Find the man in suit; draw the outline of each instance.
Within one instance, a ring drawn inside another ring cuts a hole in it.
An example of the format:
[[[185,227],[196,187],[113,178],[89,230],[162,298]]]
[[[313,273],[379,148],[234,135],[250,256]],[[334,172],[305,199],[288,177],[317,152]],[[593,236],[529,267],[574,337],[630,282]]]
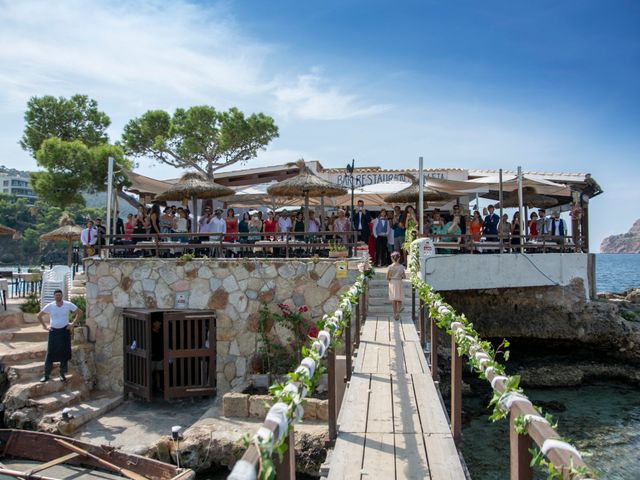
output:
[[[546,217],[546,213],[545,209],[539,208],[538,211],[537,230],[539,236],[545,236],[550,234],[550,218]]]
[[[551,219],[549,223],[549,233],[558,244],[563,245],[564,243],[566,232],[566,226],[564,220],[560,218],[560,211],[554,211]]]
[[[488,214],[485,218],[483,224],[483,235],[486,236],[488,241],[496,241],[498,233],[498,224],[500,220],[499,216],[493,212],[495,209],[493,205],[488,205]]]
[[[81,238],[81,242],[84,248],[84,257],[94,256],[95,252],[95,246],[97,242],[98,238],[98,231],[95,227],[93,221],[88,221],[86,228],[82,230],[80,237]]]
[[[358,237],[358,241],[361,241],[367,244],[369,239],[370,232],[369,228],[369,224],[371,220],[371,217],[364,207],[364,203],[362,200],[358,200],[357,204],[357,208],[354,216],[353,217],[353,230],[359,232]]]

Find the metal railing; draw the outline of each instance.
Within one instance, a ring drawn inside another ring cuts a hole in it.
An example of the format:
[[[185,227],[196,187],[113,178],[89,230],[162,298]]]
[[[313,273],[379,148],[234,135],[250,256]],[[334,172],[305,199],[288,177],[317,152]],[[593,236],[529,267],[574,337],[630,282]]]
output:
[[[218,258],[235,257],[309,257],[313,256],[334,257],[355,255],[356,239],[357,232],[331,232],[327,231],[315,232],[302,231],[285,233],[260,233],[256,232],[242,233],[176,233],[113,235],[98,236],[98,242],[92,248],[94,255],[109,251],[109,256],[129,258],[133,257],[152,256],[178,257],[188,252],[198,257],[214,257]]]
[[[452,253],[508,253],[512,252],[533,253],[568,252],[580,253],[584,251],[582,241],[571,236],[532,235],[489,235],[478,238],[471,234],[428,234],[421,237],[433,239],[437,254],[444,250],[448,250]]]

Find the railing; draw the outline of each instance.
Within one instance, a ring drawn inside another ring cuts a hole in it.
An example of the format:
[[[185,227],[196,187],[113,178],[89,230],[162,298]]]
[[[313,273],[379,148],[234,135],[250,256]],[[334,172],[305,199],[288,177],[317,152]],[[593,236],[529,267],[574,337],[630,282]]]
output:
[[[359,275],[352,287],[341,296],[338,307],[332,315],[325,315],[317,325],[319,330],[317,339],[311,339],[309,348],[302,348],[305,357],[295,371],[287,375],[289,381],[284,385],[275,385],[270,388],[275,402],[267,414],[263,424],[252,438],[248,442],[248,447],[228,478],[233,480],[264,479],[288,479],[295,478],[294,424],[303,417],[304,398],[315,390],[321,371],[321,360],[326,357],[328,384],[328,419],[329,443],[333,444],[337,436],[337,420],[340,406],[339,399],[344,391],[346,382],[350,380],[353,351],[359,345],[361,325],[366,320],[367,282],[373,271],[368,270]],[[345,357],[346,365],[341,365],[336,356],[336,348],[344,335]],[[272,457],[275,452],[281,457],[274,466]],[[352,326],[355,330],[352,335]]]
[[[251,232],[247,233],[178,233],[111,235],[98,236],[98,241],[94,248],[98,254],[102,251],[109,252],[110,256],[122,257],[161,256],[174,257],[189,253],[194,255],[220,258],[231,257],[310,257],[315,255],[327,257],[343,255],[334,252],[344,252],[344,255],[353,254],[356,244],[353,239],[358,232],[313,232],[304,231],[300,232],[278,233]]]
[[[456,445],[461,442],[462,378],[463,355],[474,370],[491,384],[494,394],[491,404],[494,408],[491,420],[496,420],[509,416],[510,426],[510,480],[531,480],[533,476],[533,466],[537,465],[547,470],[547,478],[586,479],[592,475],[583,461],[579,452],[571,445],[562,439],[551,425],[548,417],[542,416],[519,387],[519,377],[506,375],[504,367],[496,359],[497,354],[489,342],[483,341],[464,316],[456,314],[453,309],[419,277],[419,261],[415,255],[409,266],[412,289],[412,319],[417,322],[422,346],[426,346],[428,328],[430,344],[430,363],[433,379],[438,381],[438,328],[445,329],[451,336],[451,431]],[[416,291],[419,299],[419,312],[416,320]],[[534,457],[533,442],[541,449]]]
[[[574,236],[528,235],[511,235],[507,236],[502,234],[483,236],[479,240],[471,234],[426,234],[422,238],[433,238],[436,253],[442,253],[442,250],[448,250],[452,253],[507,253],[511,252],[536,253],[559,252],[583,252],[581,240],[576,242]]]

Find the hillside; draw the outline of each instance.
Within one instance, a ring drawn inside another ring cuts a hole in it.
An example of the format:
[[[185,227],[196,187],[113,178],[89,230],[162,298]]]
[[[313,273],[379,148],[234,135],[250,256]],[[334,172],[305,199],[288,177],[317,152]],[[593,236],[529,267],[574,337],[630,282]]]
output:
[[[640,219],[638,219],[627,233],[606,237],[602,242],[600,246],[600,251],[603,253],[640,253]]]

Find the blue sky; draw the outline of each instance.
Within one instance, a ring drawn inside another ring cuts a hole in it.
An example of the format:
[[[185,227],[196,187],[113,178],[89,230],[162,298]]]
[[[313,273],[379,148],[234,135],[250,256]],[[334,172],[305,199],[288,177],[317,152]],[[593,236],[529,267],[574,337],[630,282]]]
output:
[[[606,192],[592,202],[592,247],[597,247],[604,235],[625,232],[640,215],[633,207],[639,205],[640,149],[640,3],[629,1],[446,2],[328,1],[231,1],[217,2],[96,0],[92,2],[28,0],[0,2],[0,163],[17,168],[35,169],[35,162],[17,145],[23,126],[22,117],[27,99],[32,95],[85,93],[96,99],[112,119],[111,138],[118,139],[125,122],[149,109],[209,104],[224,110],[234,105],[247,112],[261,111],[274,116],[282,134],[253,164],[285,163],[301,157],[320,160],[325,166],[342,167],[353,157],[360,166],[417,167],[417,156],[424,156],[428,166],[514,169],[519,165],[530,171],[590,171]],[[171,167],[141,162],[139,171],[157,177],[175,177],[178,173]]]

